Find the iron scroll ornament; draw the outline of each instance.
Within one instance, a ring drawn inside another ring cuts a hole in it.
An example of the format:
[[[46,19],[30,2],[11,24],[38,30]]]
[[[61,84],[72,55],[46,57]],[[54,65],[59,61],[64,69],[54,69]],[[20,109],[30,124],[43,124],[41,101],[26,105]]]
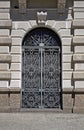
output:
[[[46,46],[59,46],[60,47],[61,46],[61,42],[58,36],[58,34],[57,36],[55,32],[50,30],[51,29],[45,28],[37,28],[32,30],[31,30],[25,37],[23,41],[23,46],[39,46],[40,43],[43,43],[45,47]]]

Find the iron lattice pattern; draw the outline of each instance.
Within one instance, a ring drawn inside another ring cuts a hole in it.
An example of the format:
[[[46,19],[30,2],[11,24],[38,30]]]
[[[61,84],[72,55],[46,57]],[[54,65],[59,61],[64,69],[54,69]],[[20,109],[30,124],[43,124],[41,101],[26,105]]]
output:
[[[32,34],[32,40],[34,45],[32,46],[30,46],[31,36],[29,39],[29,36],[26,42],[25,40],[25,45],[23,45],[22,60],[22,107],[25,108],[60,108],[61,106],[61,101],[60,97],[61,93],[60,88],[61,88],[60,83],[60,47],[56,46],[48,46],[56,39],[51,38],[49,34],[46,39],[46,35],[45,38],[41,31],[39,36],[35,34],[37,34],[36,32],[33,36]],[[29,42],[29,46],[26,46],[27,42]],[[39,43],[39,45],[37,44],[35,43]],[[46,43],[48,42],[49,44]]]
[[[50,29],[42,28],[37,28],[35,29],[31,31],[30,30],[30,34],[29,32],[28,35],[24,38],[23,45],[24,46],[39,46],[40,43],[42,43],[46,46],[60,46],[60,41],[58,37],[55,33],[56,32],[51,31]]]

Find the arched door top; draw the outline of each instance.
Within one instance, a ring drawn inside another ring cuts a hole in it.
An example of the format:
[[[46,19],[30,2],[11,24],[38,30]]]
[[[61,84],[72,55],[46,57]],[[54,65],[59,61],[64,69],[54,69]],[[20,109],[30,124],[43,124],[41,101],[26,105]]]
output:
[[[33,29],[27,33],[23,40],[23,44],[21,45],[26,46],[37,46],[41,45],[48,46],[59,46],[60,47],[61,46],[61,42],[59,36],[52,30],[48,28],[43,27],[40,27]]]

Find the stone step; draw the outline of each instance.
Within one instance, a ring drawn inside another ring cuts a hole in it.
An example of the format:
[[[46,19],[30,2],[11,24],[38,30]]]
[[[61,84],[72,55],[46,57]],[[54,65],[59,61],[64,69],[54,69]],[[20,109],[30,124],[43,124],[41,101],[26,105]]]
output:
[[[9,54],[0,54],[0,63],[11,63],[11,55]]]
[[[0,46],[3,46],[1,45],[6,46],[4,45],[8,46],[6,45],[11,46],[12,42],[12,41],[11,37],[0,37]]]
[[[12,26],[12,21],[10,20],[0,20],[0,28],[3,29],[10,29]]]

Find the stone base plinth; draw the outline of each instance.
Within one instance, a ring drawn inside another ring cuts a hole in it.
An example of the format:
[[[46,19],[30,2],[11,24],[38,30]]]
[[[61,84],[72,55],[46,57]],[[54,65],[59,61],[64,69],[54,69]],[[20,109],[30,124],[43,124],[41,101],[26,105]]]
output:
[[[68,89],[63,89],[62,94],[62,107],[63,107],[61,111],[61,109],[57,111],[57,110],[55,111],[55,109],[53,109],[51,110],[55,112],[57,113],[84,113],[84,89],[70,89],[66,88]],[[0,112],[24,112],[24,111],[23,107],[22,109],[20,104],[21,100],[21,97],[20,90],[21,92],[20,88],[0,88]],[[48,112],[51,111],[50,109],[47,109]],[[26,113],[28,109],[25,109]],[[34,111],[37,111],[37,109],[34,109]],[[43,110],[42,108],[42,111],[45,111],[45,109]],[[31,109],[28,110],[31,111]],[[39,112],[39,109],[38,110]]]
[[[7,112],[16,111],[20,111],[20,89],[18,88],[0,88],[0,112]]]

